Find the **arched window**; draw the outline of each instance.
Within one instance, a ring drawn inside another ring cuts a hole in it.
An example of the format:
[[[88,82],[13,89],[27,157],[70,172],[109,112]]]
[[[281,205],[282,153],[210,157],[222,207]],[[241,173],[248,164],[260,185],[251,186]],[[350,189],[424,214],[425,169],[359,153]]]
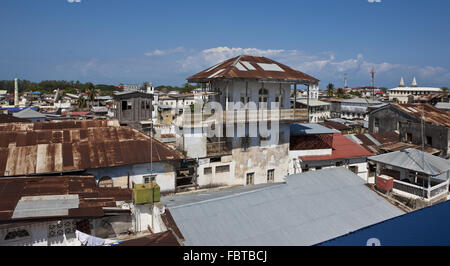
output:
[[[99,183],[98,182],[99,187],[113,187],[113,181],[111,177],[107,176],[102,176],[104,177],[100,178]]]

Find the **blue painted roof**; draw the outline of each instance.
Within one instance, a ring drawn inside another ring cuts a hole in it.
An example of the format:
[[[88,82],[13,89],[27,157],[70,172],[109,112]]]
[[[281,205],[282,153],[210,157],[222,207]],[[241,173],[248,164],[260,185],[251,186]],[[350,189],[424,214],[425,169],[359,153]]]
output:
[[[373,240],[378,239],[381,246],[450,246],[450,229],[449,225],[450,217],[450,201],[442,203],[400,216],[359,230],[351,233],[319,244],[319,246],[366,246],[369,239]]]
[[[340,133],[340,132],[334,129],[330,129],[319,124],[293,124],[290,126],[290,130],[291,134],[296,135],[305,135],[324,134],[329,134]]]
[[[31,107],[8,107],[0,108],[0,110],[8,110],[10,112],[18,112],[28,108],[34,110],[34,111],[38,111],[39,109],[39,107],[35,106]]]

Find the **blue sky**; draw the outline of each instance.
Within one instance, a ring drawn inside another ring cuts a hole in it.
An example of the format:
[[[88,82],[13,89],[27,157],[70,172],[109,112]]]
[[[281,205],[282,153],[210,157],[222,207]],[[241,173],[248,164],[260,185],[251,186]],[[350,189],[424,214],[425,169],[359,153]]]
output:
[[[114,84],[152,82],[156,84],[180,85],[185,82],[185,78],[224,59],[244,53],[266,56],[319,78],[323,89],[329,81],[343,87],[343,75],[347,72],[349,86],[370,85],[369,69],[376,68],[376,86],[396,87],[402,75],[409,84],[416,75],[420,86],[450,86],[450,15],[450,0],[383,0],[379,3],[371,3],[367,0],[303,0],[291,1],[239,0],[215,1],[193,0],[189,1],[107,0],[82,0],[71,3],[67,0],[1,0],[0,8],[0,79],[11,79],[15,77],[37,81],[48,79],[62,79]]]

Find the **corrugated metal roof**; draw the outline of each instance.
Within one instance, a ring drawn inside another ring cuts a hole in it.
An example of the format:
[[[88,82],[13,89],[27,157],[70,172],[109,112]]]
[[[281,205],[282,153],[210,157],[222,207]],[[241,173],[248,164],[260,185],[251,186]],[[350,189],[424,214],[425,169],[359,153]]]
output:
[[[14,113],[13,116],[16,117],[25,119],[38,118],[46,118],[46,116],[45,115],[33,110],[29,108],[28,108],[21,111]]]
[[[450,111],[446,110],[439,109],[429,104],[394,104],[392,106],[405,113],[419,120],[422,120],[422,107],[423,109],[424,117],[424,121],[437,125],[445,126],[450,128]]]
[[[428,207],[367,227],[343,236],[318,244],[321,246],[366,246],[369,239],[375,238],[379,240],[381,246],[450,246],[450,231],[448,228],[448,222],[450,219],[450,201]],[[427,230],[412,230],[412,228],[423,228]]]
[[[8,178],[0,178],[0,221],[4,221],[58,217],[95,217],[104,215],[103,207],[116,207],[116,201],[131,201],[131,190],[118,188],[98,188],[93,176],[47,176],[45,177],[30,177]]]
[[[440,102],[438,103],[436,103],[435,107],[439,109],[448,110],[450,110],[450,103]]]
[[[408,149],[371,157],[367,158],[372,161],[383,163],[389,165],[396,166],[401,168],[423,173],[434,176],[438,175],[450,170],[450,162],[446,160],[428,153],[420,151],[416,149]],[[423,161],[425,162],[424,167],[422,167]],[[425,160],[421,159],[424,157]]]
[[[247,55],[243,55],[229,59],[211,68],[205,70],[186,79],[190,82],[208,82],[215,79],[251,79],[272,80],[302,83],[318,82],[319,80],[313,77],[270,59],[263,57]],[[243,67],[246,70],[242,70]]]
[[[331,129],[326,127],[319,124],[292,124],[290,127],[291,136],[293,134],[295,135],[300,134],[298,135],[324,134],[328,134],[341,133],[335,129]]]
[[[177,239],[173,233],[172,231],[165,231],[167,232],[158,233],[138,238],[127,240],[122,242],[115,246],[181,246]]]
[[[52,173],[76,171],[97,168],[144,163],[150,162],[150,148],[151,142],[148,136],[130,127],[110,126],[104,121],[90,125],[86,123],[74,123],[74,121],[63,121],[58,123],[52,122],[28,124],[8,124],[4,128],[0,123],[0,176],[11,176]],[[153,154],[152,158],[154,162],[180,159],[185,158],[181,153],[170,148],[156,139],[152,139],[153,147]]]
[[[277,246],[290,245],[313,245],[382,221],[403,214],[402,211],[369,189],[361,178],[347,170],[342,168],[336,168],[305,173],[287,177],[287,184],[279,184],[247,188],[247,190],[231,190],[227,193],[223,191],[217,195],[213,192],[207,193],[212,195],[185,195],[162,198],[163,202],[168,206],[185,239],[185,245],[215,245],[246,246],[250,245],[261,246],[273,245]]]
[[[350,158],[367,157],[373,155],[373,153],[367,150],[361,146],[347,138],[347,137],[339,133],[333,135],[332,149],[332,155],[316,156],[307,156],[301,157],[301,160],[306,161],[320,161],[329,160]]]

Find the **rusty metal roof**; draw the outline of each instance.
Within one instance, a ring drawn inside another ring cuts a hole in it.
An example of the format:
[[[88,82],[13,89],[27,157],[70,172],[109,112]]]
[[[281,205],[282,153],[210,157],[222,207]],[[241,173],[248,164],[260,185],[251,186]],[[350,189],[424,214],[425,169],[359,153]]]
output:
[[[27,123],[31,121],[21,118],[15,117],[11,115],[4,114],[0,114],[0,123],[19,123],[23,122]]]
[[[394,107],[407,114],[419,120],[423,119],[422,118],[422,107],[423,105],[424,121],[437,125],[448,127],[450,127],[450,111],[444,110],[439,109],[429,104],[393,104]]]
[[[64,121],[62,122],[48,122],[29,124],[8,124],[11,126],[2,128],[0,124],[0,176],[13,176],[80,171],[88,169],[126,165],[150,162],[150,148],[151,142],[148,136],[130,127],[114,126],[108,126],[108,121],[94,121],[93,125],[85,121]],[[181,153],[172,149],[153,138],[153,162],[181,159],[185,157]]]
[[[116,201],[132,201],[131,190],[118,188],[98,188],[93,176],[47,176],[45,177],[0,178],[0,221],[5,221],[31,219],[35,219],[69,217],[98,217],[104,216],[103,207],[116,207]],[[29,217],[23,216],[19,218],[12,218],[20,200],[25,198],[27,202],[33,201],[35,206],[39,206],[40,202],[45,203],[45,197],[63,197],[66,195],[76,195],[78,199],[77,207],[67,209],[65,214],[61,215],[57,213],[54,215],[48,215],[50,206],[44,206],[45,210],[37,208],[33,211],[33,215]]]
[[[181,246],[177,239],[172,231],[171,232],[170,230],[165,232],[153,234],[138,238],[124,241],[118,244],[117,246]]]
[[[296,83],[317,83],[319,80],[302,72],[295,70],[285,65],[265,57],[246,55],[242,55],[237,57],[232,58],[225,61],[187,78],[188,82],[207,82],[218,79],[247,79],[268,80],[272,80]]]

